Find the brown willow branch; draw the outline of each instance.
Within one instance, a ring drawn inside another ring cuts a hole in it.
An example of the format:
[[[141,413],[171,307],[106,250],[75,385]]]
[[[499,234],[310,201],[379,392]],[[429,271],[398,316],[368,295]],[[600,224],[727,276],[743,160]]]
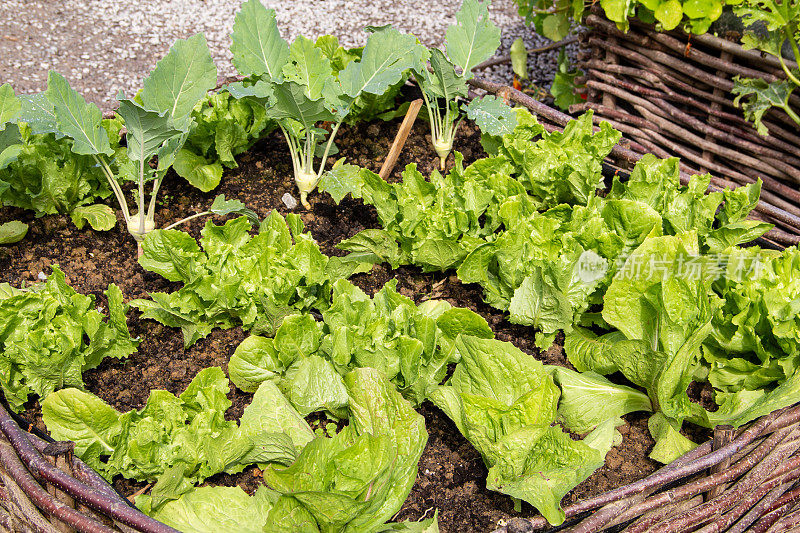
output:
[[[709,517],[715,516],[728,509],[745,494],[749,493],[758,487],[770,487],[779,483],[780,478],[772,478],[779,481],[769,481],[769,477],[776,469],[783,462],[800,447],[800,442],[795,441],[789,445],[779,445],[760,462],[744,475],[733,487],[720,497],[705,503],[686,513],[672,518],[657,525],[658,530],[664,533],[672,533],[687,531],[689,527],[702,523]],[[789,432],[800,432],[799,428],[792,428]]]
[[[578,37],[574,35],[560,41],[554,42],[544,46],[527,50],[528,55],[533,55],[544,52],[563,47],[578,41]],[[511,58],[510,54],[505,54],[498,57],[491,58],[473,67],[471,70],[473,72],[501,64],[509,62]]]
[[[785,514],[790,506],[796,503],[800,498],[800,487],[796,486],[793,490],[789,491],[776,501],[771,506],[767,511],[751,529],[751,533],[763,533],[768,530],[771,526]]]
[[[671,95],[636,84],[606,73],[596,72],[596,76],[605,83],[626,91],[630,94],[636,94],[648,96],[650,101],[658,106],[662,106],[672,117],[682,121],[701,132],[740,148],[776,159],[775,166],[787,174],[793,176],[796,180],[800,180],[800,159],[785,151],[776,150],[764,144],[766,140],[751,132],[753,127],[748,125],[748,131],[732,128],[723,132],[725,125],[720,124],[713,127],[666,102],[675,98]],[[703,112],[713,116],[715,110],[705,105],[699,107]]]
[[[51,496],[33,477],[20,460],[11,445],[4,441],[0,441],[0,461],[5,469],[20,487],[27,497],[40,509],[73,527],[78,528],[85,533],[113,533],[112,529],[82,514]],[[51,531],[58,533],[54,527]]]
[[[66,474],[49,463],[30,442],[26,434],[10,416],[4,406],[0,406],[0,429],[9,441],[21,460],[32,473],[44,479],[72,496],[78,501],[99,512],[145,533],[178,533],[175,529],[165,525],[155,520],[134,508],[120,502],[101,491],[96,491],[90,486]]]

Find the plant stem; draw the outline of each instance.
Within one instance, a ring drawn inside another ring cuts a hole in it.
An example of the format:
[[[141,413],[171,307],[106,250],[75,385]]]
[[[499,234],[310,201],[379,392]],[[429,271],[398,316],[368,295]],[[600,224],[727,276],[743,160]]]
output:
[[[317,178],[320,179],[324,170],[326,161],[333,143],[334,138],[337,133],[339,128],[342,123],[342,119],[339,122],[335,124],[330,133],[322,159],[319,170],[317,173]]]
[[[789,80],[800,88],[800,81],[791,71],[787,66],[783,58],[782,54],[779,54],[778,57],[780,61],[782,67]],[[798,45],[794,44],[795,48]]]
[[[203,216],[212,214],[212,211],[203,211],[180,220],[162,229],[168,230],[173,228],[181,224],[189,221],[196,218]]]
[[[96,155],[92,155],[96,162],[102,169],[123,213],[123,217],[127,226],[130,219],[130,216],[126,200],[125,199],[124,194],[113,175],[113,174],[105,161]]]
[[[154,214],[157,196],[162,182],[165,176],[166,172],[162,176],[154,181],[153,187],[147,213],[147,219],[154,222]]]

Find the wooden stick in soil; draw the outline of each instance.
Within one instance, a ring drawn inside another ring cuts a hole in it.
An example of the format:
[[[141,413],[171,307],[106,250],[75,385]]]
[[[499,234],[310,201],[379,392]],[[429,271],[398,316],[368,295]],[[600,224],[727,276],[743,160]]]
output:
[[[385,181],[391,173],[395,166],[398,158],[405,144],[423,103],[423,99],[416,99],[410,104],[403,121],[396,135],[386,159],[383,164],[378,175]]]

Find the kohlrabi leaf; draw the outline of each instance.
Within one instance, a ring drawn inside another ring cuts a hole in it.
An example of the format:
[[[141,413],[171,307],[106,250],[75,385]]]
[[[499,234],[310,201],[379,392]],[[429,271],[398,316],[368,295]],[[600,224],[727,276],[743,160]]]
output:
[[[509,51],[512,65],[512,69],[514,73],[519,79],[526,80],[529,78],[527,65],[528,53],[523,40],[520,36],[512,44]]]
[[[91,205],[77,207],[70,212],[70,216],[73,222],[78,229],[82,229],[87,221],[93,229],[99,231],[106,231],[112,229],[116,224],[117,220],[112,208],[104,204],[93,204]]]
[[[225,216],[233,214],[246,216],[248,219],[254,226],[259,224],[259,219],[256,213],[244,205],[241,201],[233,199],[227,201],[224,194],[217,195],[209,209],[210,212],[216,215]]]
[[[239,73],[245,76],[259,76],[266,75],[270,81],[280,82],[282,78],[282,70],[289,57],[289,45],[281,38],[277,25],[275,11],[264,7],[260,0],[249,0],[241,5],[241,9],[236,15],[231,36],[232,40],[231,51],[233,55],[233,62]]]
[[[267,115],[274,119],[291,119],[301,123],[306,130],[312,129],[317,121],[326,120],[334,120],[334,116],[326,107],[325,103],[322,99],[312,100],[307,96],[303,87],[292,81],[287,81],[273,86],[274,105],[267,110]]]
[[[341,159],[328,171],[323,174],[318,185],[318,189],[329,193],[334,200],[338,205],[348,193],[354,198],[361,198],[361,188],[363,181],[360,176],[361,168],[355,165],[347,164],[343,164]]]
[[[34,134],[54,133],[57,136],[64,136],[58,131],[57,118],[54,111],[54,107],[47,97],[45,92],[25,95],[20,95],[20,101],[22,105],[19,121],[27,123]]]
[[[415,36],[404,34],[392,28],[372,33],[368,39],[360,61],[349,63],[339,76],[344,93],[354,100],[362,93],[382,94],[391,86],[399,81],[404,71],[415,68],[419,70],[420,66],[427,58],[427,51],[423,45],[419,44]]]
[[[64,77],[51,70],[48,77],[48,87],[45,94],[49,102],[53,105],[59,131],[65,135],[73,139],[72,150],[75,154],[96,155],[103,154],[109,156],[113,154],[106,131],[102,126],[102,115],[99,109],[95,104],[86,102],[83,97],[72,88]]]
[[[127,99],[120,99],[118,112],[124,121],[127,132],[126,138],[127,144],[127,153],[130,160],[139,162],[137,166],[142,166],[146,168],[145,172],[149,172],[149,162],[164,142],[171,138],[181,134],[180,130],[174,128],[167,111],[159,112],[146,110],[134,101]]]
[[[307,96],[312,100],[316,100],[322,97],[326,85],[334,82],[333,73],[330,61],[319,48],[315,46],[314,42],[302,36],[298,36],[290,47],[289,61],[283,66],[283,73],[286,80],[296,82],[305,88]]]
[[[423,68],[423,72],[416,74],[424,80],[423,86],[425,90],[429,92],[432,97],[445,99],[449,101],[454,99],[458,96],[465,97],[467,94],[467,85],[463,78],[456,73],[453,65],[447,58],[441,50],[435,48],[430,51],[431,55],[430,60],[433,72],[429,72],[427,68]]]
[[[490,2],[477,0],[465,0],[456,16],[456,24],[449,26],[446,32],[446,50],[451,61],[462,69],[462,76],[468,79],[472,77],[471,69],[476,65],[492,56],[500,45],[500,30],[489,18],[488,9]]]
[[[561,367],[552,367],[554,379],[561,389],[561,396],[557,412],[567,428],[577,433],[584,433],[592,430],[607,419],[616,419],[633,411],[652,411],[652,402],[647,395],[630,387],[614,384],[604,377],[594,372],[577,372]]]
[[[500,136],[513,133],[516,126],[516,115],[511,108],[500,99],[490,94],[479,99],[475,98],[467,105],[464,108],[468,117],[475,122],[480,127],[481,131],[494,136]]]
[[[178,39],[164,58],[157,63],[154,70],[144,81],[140,96],[145,109],[166,115],[171,118],[175,127],[183,130],[187,128],[188,116],[201,98],[216,85],[217,70],[212,58],[204,35],[199,33],[185,39]]]

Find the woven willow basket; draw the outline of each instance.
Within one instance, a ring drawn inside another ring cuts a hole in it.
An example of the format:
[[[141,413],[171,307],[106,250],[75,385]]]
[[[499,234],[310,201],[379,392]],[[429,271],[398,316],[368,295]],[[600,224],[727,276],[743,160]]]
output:
[[[657,32],[654,27],[632,19],[629,32],[622,32],[597,9],[585,20],[588,30],[581,35],[583,47],[579,55],[578,67],[583,70],[588,91],[587,102],[570,107],[572,113],[593,109],[597,120],[605,120],[629,138],[629,148],[637,154],[652,153],[660,157],[680,156],[682,170],[689,174],[711,172],[713,184],[718,188],[733,187],[753,182],[759,177],[763,180],[762,203],[756,217],[775,224],[780,232],[772,235],[783,245],[799,244],[800,237],[800,129],[784,112],[773,109],[765,115],[764,122],[771,134],[767,136],[759,135],[752,124],[744,120],[742,110],[734,106],[733,77],[737,75],[773,81],[786,78],[776,57],[764,56],[754,50],[745,50],[735,42],[710,35],[689,35],[681,31]],[[790,97],[790,106],[800,112],[800,94]],[[798,68],[794,62],[787,60],[789,68]],[[728,34],[737,42],[739,34]]]

